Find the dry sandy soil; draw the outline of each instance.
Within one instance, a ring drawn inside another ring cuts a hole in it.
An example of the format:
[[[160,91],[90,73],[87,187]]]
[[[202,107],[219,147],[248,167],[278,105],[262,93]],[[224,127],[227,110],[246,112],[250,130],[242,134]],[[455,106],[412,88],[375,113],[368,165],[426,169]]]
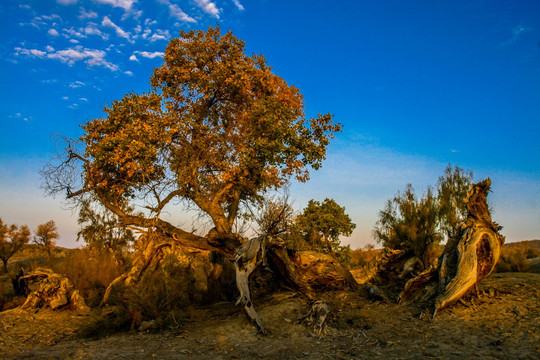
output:
[[[480,284],[481,297],[472,296],[467,300],[443,311],[433,320],[419,318],[420,310],[389,303],[374,303],[353,293],[326,293],[319,296],[330,304],[331,311],[326,334],[320,337],[304,324],[297,321],[308,309],[308,302],[292,293],[281,293],[267,299],[263,307],[261,298],[255,304],[267,324],[270,333],[266,336],[256,335],[256,329],[243,312],[233,304],[223,303],[207,307],[193,308],[179,330],[174,332],[147,333],[135,332],[117,334],[97,340],[84,339],[77,333],[88,320],[90,315],[65,311],[56,313],[49,310],[30,312],[17,309],[0,313],[0,357],[6,359],[152,359],[347,359],[370,358],[401,359],[435,358],[450,359],[540,359],[540,274],[526,273],[493,274]]]

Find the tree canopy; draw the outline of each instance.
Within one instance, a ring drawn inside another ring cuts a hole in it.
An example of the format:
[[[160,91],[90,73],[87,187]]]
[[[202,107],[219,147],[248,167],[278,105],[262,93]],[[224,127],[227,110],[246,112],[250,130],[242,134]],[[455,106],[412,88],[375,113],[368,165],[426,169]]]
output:
[[[45,249],[50,257],[56,245],[56,240],[59,238],[59,234],[55,222],[51,220],[43,224],[38,225],[33,238],[33,242],[38,245]]]
[[[187,246],[217,251],[230,256],[239,242],[232,228],[242,206],[259,200],[267,190],[280,188],[293,177],[302,182],[309,180],[309,168],[318,169],[324,159],[329,141],[341,127],[333,122],[330,114],[309,118],[305,116],[303,98],[298,89],[289,85],[280,77],[274,74],[262,55],[246,55],[244,43],[231,33],[222,34],[218,26],[205,31],[182,31],[179,38],[171,40],[165,52],[163,65],[155,70],[151,78],[151,91],[141,94],[131,93],[105,107],[106,117],[90,120],[83,124],[84,134],[79,140],[68,140],[66,148],[57,159],[44,168],[45,186],[51,193],[66,192],[68,198],[78,200],[90,197],[117,215],[123,224],[146,228],[157,228]],[[210,218],[215,228],[207,237],[183,229],[160,216],[165,207],[180,201],[198,209]],[[142,210],[128,211],[138,206]]]
[[[439,177],[437,188],[437,197],[439,208],[440,228],[448,240],[456,238],[460,232],[458,227],[465,219],[467,215],[467,201],[468,192],[472,185],[473,176],[471,171],[462,169],[457,166],[453,167],[447,166],[443,175]]]
[[[416,256],[423,258],[431,244],[437,244],[443,239],[438,229],[438,220],[439,212],[436,198],[430,187],[421,198],[417,197],[411,184],[408,184],[404,192],[396,195],[392,200],[388,200],[384,209],[379,212],[379,218],[375,226],[373,233],[377,242],[381,243],[385,248],[396,249],[401,249],[412,252]]]
[[[472,183],[472,173],[455,166],[448,165],[443,175],[439,179],[435,192],[430,186],[420,198],[415,194],[412,184],[408,184],[404,192],[399,192],[393,199],[388,200],[383,210],[379,211],[379,218],[373,231],[374,238],[385,247],[393,249],[403,249],[411,252],[426,261],[424,257],[432,244],[437,244],[445,238],[450,239],[455,238],[459,232],[459,224],[464,221],[467,210],[466,204],[467,194]]]
[[[306,241],[310,244],[311,248],[328,252],[335,252],[340,250],[340,236],[350,236],[356,226],[345,212],[345,208],[336,203],[333,199],[326,198],[322,203],[311,199],[302,213],[297,216],[295,224],[298,229],[303,235]]]
[[[3,223],[2,219],[0,219],[0,259],[2,260],[4,272],[8,272],[7,264],[10,258],[26,244],[29,242],[30,236],[30,231],[27,225],[23,225],[19,227],[15,225],[8,225]]]

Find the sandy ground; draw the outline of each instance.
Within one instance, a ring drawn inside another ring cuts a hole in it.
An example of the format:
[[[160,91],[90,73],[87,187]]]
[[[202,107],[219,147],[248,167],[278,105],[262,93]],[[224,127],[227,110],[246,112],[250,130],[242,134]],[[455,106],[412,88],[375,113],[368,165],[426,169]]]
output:
[[[418,318],[420,310],[389,303],[373,303],[353,293],[326,293],[319,296],[329,304],[331,310],[326,335],[319,337],[305,324],[297,321],[308,309],[308,302],[292,293],[281,293],[267,299],[264,306],[256,299],[255,305],[267,324],[270,333],[266,336],[256,335],[256,329],[240,309],[229,303],[190,309],[188,320],[184,320],[179,330],[174,332],[147,333],[135,332],[117,334],[97,340],[82,339],[77,333],[89,318],[88,314],[42,310],[36,313],[16,309],[0,313],[0,357],[6,359],[223,359],[347,359],[370,358],[401,359],[433,358],[440,359],[540,359],[540,274],[524,273],[492,274],[480,284],[481,297],[472,296],[469,300],[442,311],[434,320]]]

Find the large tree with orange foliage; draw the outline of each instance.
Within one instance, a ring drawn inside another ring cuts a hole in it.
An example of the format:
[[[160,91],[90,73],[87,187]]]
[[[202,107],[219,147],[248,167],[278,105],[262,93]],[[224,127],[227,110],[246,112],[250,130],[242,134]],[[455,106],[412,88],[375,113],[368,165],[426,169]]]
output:
[[[243,205],[259,201],[267,190],[280,188],[293,177],[302,182],[308,181],[310,168],[316,169],[320,167],[330,140],[341,126],[333,123],[330,113],[309,119],[305,116],[303,98],[298,89],[289,85],[280,77],[274,74],[262,55],[246,55],[244,43],[231,33],[221,34],[219,26],[203,31],[181,32],[181,36],[171,41],[166,49],[163,65],[155,70],[151,78],[151,91],[143,94],[131,93],[105,108],[106,117],[88,121],[82,126],[85,132],[79,140],[68,140],[67,147],[58,160],[42,170],[50,193],[65,192],[70,199],[80,199],[90,196],[118,216],[124,225],[156,229],[186,246],[218,252],[230,258],[240,242],[233,228]],[[214,228],[207,234],[196,234],[173,224],[160,216],[166,207],[181,201],[198,209],[212,221]],[[144,211],[126,211],[136,205],[144,205]]]

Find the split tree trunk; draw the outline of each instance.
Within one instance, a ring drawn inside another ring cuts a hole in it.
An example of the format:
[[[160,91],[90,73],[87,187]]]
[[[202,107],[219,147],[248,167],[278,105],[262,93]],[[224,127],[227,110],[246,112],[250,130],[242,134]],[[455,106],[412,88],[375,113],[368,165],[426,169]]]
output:
[[[440,310],[456,302],[476,287],[478,283],[492,272],[500,256],[500,252],[506,238],[498,232],[503,228],[492,221],[487,202],[487,196],[492,182],[489,178],[472,186],[467,199],[467,217],[460,229],[460,236],[448,242],[438,263],[414,278],[408,281],[399,298],[400,303],[413,303],[433,309],[433,317]]]

